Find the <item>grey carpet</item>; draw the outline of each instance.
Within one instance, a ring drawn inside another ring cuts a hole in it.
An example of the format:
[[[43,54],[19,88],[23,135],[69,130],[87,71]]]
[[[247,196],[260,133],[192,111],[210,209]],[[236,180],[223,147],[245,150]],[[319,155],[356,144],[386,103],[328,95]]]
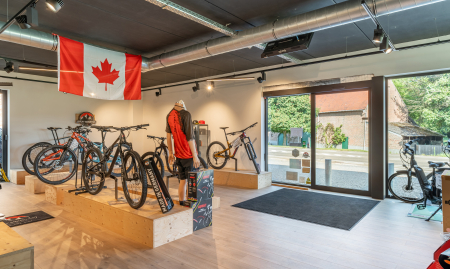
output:
[[[233,206],[241,208],[270,214],[289,218],[313,223],[332,227],[346,230],[350,230],[369,212],[379,203],[379,201],[355,198],[337,195],[284,188],[234,205]]]

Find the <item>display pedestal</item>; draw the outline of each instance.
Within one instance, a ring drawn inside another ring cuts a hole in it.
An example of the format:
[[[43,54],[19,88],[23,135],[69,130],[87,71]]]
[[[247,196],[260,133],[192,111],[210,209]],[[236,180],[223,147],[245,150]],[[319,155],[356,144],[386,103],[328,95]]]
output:
[[[58,185],[50,185],[46,184],[45,193],[45,200],[55,205],[63,205],[64,199],[64,191],[74,189],[74,182],[75,181],[71,180],[70,181],[64,184]]]
[[[241,188],[258,189],[264,188],[272,185],[272,173],[263,171],[259,174],[256,173],[256,171],[237,171],[225,169],[219,170],[214,170],[214,185],[221,185]]]
[[[10,169],[10,178],[11,182],[17,185],[24,185],[25,183],[25,177],[30,175],[29,173],[22,169]]]
[[[37,194],[44,193],[46,192],[46,188],[49,184],[44,183],[36,176],[30,175],[25,177],[25,187],[27,191],[33,194]],[[68,172],[61,172],[57,173],[52,173],[45,178],[52,179],[49,177],[53,177],[57,178],[62,176],[60,175],[67,175],[70,173]],[[73,187],[74,183],[74,180],[77,175],[74,175],[71,180],[70,180],[63,185],[69,184],[72,184]],[[78,171],[78,180],[80,180],[81,176],[81,171]]]
[[[115,201],[115,194],[113,189],[103,189],[98,195],[91,195],[87,193],[76,195],[65,190],[63,191],[64,197],[64,201],[63,206],[65,210],[77,216],[85,219],[104,228],[152,248],[157,247],[184,237],[193,233],[192,221],[193,217],[192,209],[176,205],[169,213],[163,214],[156,200],[148,199],[142,208],[136,210],[130,207],[127,203],[111,205],[107,202]]]
[[[0,222],[0,268],[11,269],[9,268],[22,269],[29,269],[34,268],[34,246],[5,224]]]

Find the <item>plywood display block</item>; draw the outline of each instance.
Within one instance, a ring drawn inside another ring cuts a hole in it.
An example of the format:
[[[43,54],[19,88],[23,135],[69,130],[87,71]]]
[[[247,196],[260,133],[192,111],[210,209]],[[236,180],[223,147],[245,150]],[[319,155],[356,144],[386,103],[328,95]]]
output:
[[[27,269],[34,268],[34,246],[5,224],[0,222],[0,269]]]
[[[442,178],[442,203],[443,223],[443,232],[450,232],[450,171],[448,170],[443,173]]]
[[[45,193],[47,184],[42,182],[37,176],[30,175],[25,177],[25,187],[28,192],[35,194]],[[57,173],[52,173],[50,174],[45,177],[51,180],[51,176],[55,178],[55,180],[58,178],[62,178],[62,176],[66,176],[70,173],[68,172],[61,172]],[[79,171],[78,174],[78,179],[81,179],[81,171]],[[75,175],[74,175],[71,180],[75,178]],[[67,182],[64,184],[68,184]]]
[[[137,210],[130,207],[128,203],[115,203],[114,194],[114,189],[105,189],[96,195],[91,195],[87,193],[76,195],[64,190],[64,199],[63,208],[67,211],[111,231],[124,236],[129,239],[144,244],[151,248],[154,248],[181,238],[193,233],[192,218],[193,220],[193,212],[190,208],[177,205],[168,213],[163,214],[156,200],[147,198],[145,205]]]
[[[220,208],[220,197],[212,197],[212,208],[213,210],[216,209]]]
[[[74,189],[74,185],[72,182],[70,183],[59,185],[47,185],[46,183],[45,193],[45,197],[46,201],[56,205],[62,205],[64,201],[64,190],[67,190]]]
[[[262,171],[259,175],[255,172],[251,171],[245,171],[223,170],[214,170],[214,185],[222,185],[243,188],[256,189],[260,189],[266,187],[271,186],[272,182],[272,172],[268,172]]]
[[[19,185],[24,185],[25,183],[25,176],[29,176],[30,174],[23,169],[10,169],[10,179],[12,183]]]

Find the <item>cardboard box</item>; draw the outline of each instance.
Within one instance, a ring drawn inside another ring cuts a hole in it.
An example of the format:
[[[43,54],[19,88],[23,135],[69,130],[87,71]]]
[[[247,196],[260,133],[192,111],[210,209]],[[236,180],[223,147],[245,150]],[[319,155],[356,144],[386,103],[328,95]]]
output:
[[[450,171],[448,170],[442,174],[442,203],[443,223],[443,232],[450,232]]]
[[[207,170],[195,172],[190,172],[188,178],[188,200],[197,201],[203,198],[203,200],[212,198],[214,195],[214,169],[209,169],[211,170]]]
[[[207,227],[212,226],[212,199],[210,198],[206,199],[202,199],[202,198],[197,201],[190,201],[190,203],[189,207],[192,208],[193,212],[193,231],[196,231]]]

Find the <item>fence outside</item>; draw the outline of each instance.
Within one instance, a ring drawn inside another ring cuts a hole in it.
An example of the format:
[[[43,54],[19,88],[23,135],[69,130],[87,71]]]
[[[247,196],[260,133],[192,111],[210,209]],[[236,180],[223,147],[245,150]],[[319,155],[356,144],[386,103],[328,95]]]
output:
[[[418,155],[439,155],[443,153],[442,146],[443,145],[415,145],[415,153]]]

